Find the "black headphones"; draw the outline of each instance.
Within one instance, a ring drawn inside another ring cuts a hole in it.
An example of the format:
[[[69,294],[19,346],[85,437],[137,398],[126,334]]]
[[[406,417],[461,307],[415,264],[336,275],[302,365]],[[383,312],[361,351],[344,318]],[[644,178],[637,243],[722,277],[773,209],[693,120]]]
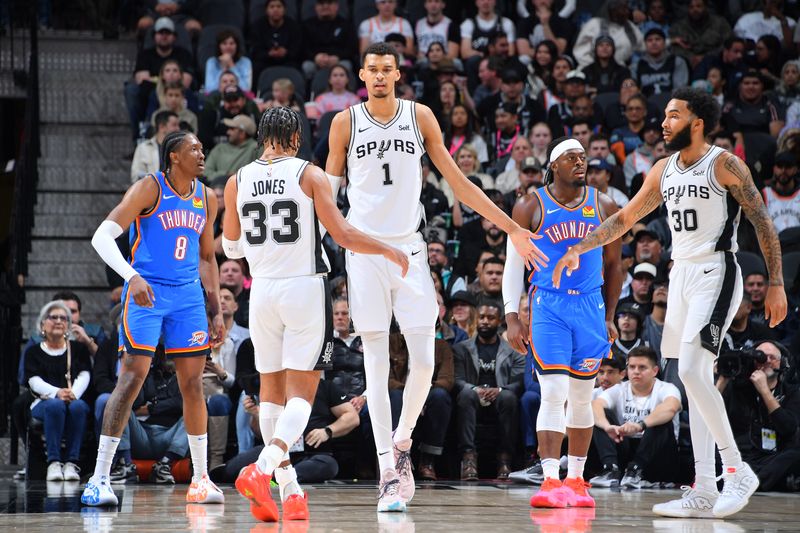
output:
[[[769,339],[759,339],[752,343],[753,350],[756,350],[758,346],[764,343],[770,343],[780,350],[781,357],[779,370],[780,374],[786,372],[791,366],[789,359],[791,358],[791,354],[787,347],[777,341]]]

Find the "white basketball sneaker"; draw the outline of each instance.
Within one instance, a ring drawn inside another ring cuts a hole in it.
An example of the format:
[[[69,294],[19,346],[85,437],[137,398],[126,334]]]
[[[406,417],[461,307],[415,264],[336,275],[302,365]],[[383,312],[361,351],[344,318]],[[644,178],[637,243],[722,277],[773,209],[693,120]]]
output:
[[[388,469],[384,471],[380,482],[377,508],[378,512],[406,512],[406,504],[400,494],[400,478],[394,470]]]
[[[119,502],[111,486],[109,476],[92,476],[87,483],[81,497],[81,503],[90,506],[117,506]]]
[[[719,497],[719,493],[710,491],[700,488],[685,486],[680,487],[684,492],[681,498],[663,503],[654,505],[652,511],[656,514],[661,516],[677,518],[715,518],[713,511],[716,503]]]
[[[713,508],[713,513],[716,518],[723,518],[736,513],[745,507],[749,501],[750,496],[755,492],[759,485],[759,479],[748,464],[743,463],[741,468],[725,467],[726,471],[723,475],[724,482],[723,489]]]

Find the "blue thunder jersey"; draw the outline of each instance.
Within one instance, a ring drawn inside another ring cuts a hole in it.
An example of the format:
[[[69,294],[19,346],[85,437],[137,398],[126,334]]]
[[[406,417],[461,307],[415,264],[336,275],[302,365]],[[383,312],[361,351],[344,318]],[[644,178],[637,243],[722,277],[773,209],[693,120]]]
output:
[[[598,190],[589,186],[584,187],[584,200],[575,207],[567,207],[561,204],[553,197],[546,186],[534,191],[540,201],[541,213],[541,220],[535,232],[544,238],[532,241],[549,259],[548,265],[538,272],[534,271],[530,276],[531,286],[554,292],[566,292],[572,294],[586,294],[599,289],[603,283],[602,271],[603,261],[603,248],[596,248],[581,255],[579,268],[568,277],[564,271],[559,289],[554,288],[552,282],[553,269],[558,261],[566,252],[569,247],[574,245],[585,237],[602,222],[598,200]]]
[[[157,203],[151,211],[137,216],[130,229],[131,264],[142,277],[149,282],[176,285],[191,283],[199,279],[200,236],[207,222],[207,207],[206,188],[195,178],[191,193],[187,198],[183,198],[172,188],[162,172],[158,172],[143,179],[155,179],[159,187],[159,194]]]

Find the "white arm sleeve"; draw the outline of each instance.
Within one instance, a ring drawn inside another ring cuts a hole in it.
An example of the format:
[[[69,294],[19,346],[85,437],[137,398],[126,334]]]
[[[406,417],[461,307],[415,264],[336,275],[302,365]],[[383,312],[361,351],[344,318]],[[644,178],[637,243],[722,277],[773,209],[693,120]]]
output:
[[[332,193],[332,198],[335,205],[337,201],[338,192],[344,177],[338,176],[334,176],[326,172],[326,175],[329,181]],[[325,236],[327,232],[327,230],[321,222],[318,223],[321,238]]]
[[[46,382],[39,376],[32,376],[28,381],[31,390],[42,398],[48,399],[55,398],[59,388],[52,385]]]
[[[507,244],[505,268],[502,283],[502,289],[505,313],[518,313],[519,309],[519,302],[523,293],[524,287],[523,279],[525,270],[523,259],[517,252],[511,240],[507,239]]]
[[[127,282],[138,273],[125,259],[116,244],[115,239],[120,236],[123,232],[122,228],[115,222],[108,220],[104,220],[97,229],[91,241],[93,247],[108,266],[110,267]]]
[[[227,258],[232,259],[237,259],[245,257],[245,256],[241,240],[242,237],[240,235],[240,239],[234,241],[227,239],[223,234],[222,239],[222,246],[225,254]]]
[[[87,371],[81,371],[73,383],[72,387],[72,391],[79,400],[88,388],[90,381],[90,373]]]

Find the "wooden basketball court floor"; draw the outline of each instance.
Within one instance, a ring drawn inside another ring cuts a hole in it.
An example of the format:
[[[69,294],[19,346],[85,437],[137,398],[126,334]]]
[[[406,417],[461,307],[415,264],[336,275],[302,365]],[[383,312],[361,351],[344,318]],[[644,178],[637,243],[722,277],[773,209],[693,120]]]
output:
[[[377,513],[375,509],[375,486],[367,483],[331,483],[307,487],[311,514],[310,522],[259,523],[250,515],[248,503],[230,486],[223,486],[227,503],[217,506],[188,504],[184,501],[186,486],[129,485],[116,489],[121,502],[118,509],[81,508],[79,499],[82,483],[15,482],[0,480],[0,531],[45,532],[49,533],[186,531],[194,533],[275,532],[297,533],[316,532],[358,532],[417,533],[444,531],[462,533],[472,532],[489,533],[511,531],[558,533],[641,531],[688,533],[732,533],[748,531],[779,532],[800,532],[800,495],[769,493],[755,495],[745,510],[728,520],[684,520],[660,518],[651,513],[651,505],[679,496],[678,490],[652,490],[613,492],[607,489],[594,489],[597,509],[532,510],[528,502],[533,488],[494,482],[466,484],[456,482],[420,483],[408,513]]]

